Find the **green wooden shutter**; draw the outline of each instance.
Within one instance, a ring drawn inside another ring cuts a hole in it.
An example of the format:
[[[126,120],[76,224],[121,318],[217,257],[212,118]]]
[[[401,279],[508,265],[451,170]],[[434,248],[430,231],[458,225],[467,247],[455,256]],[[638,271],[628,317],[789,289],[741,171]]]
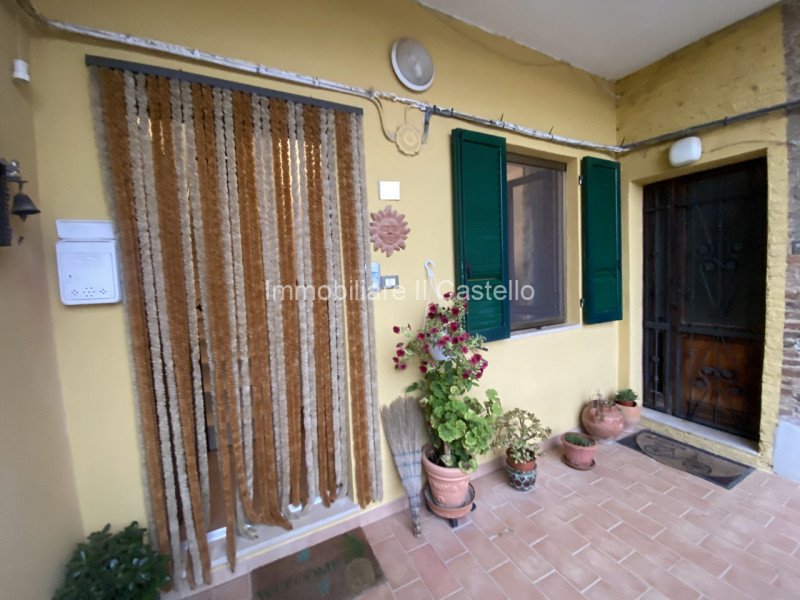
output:
[[[510,334],[510,316],[507,292],[508,271],[506,189],[506,152],[505,139],[460,129],[452,131],[455,253],[457,285],[460,291],[466,287],[469,293],[469,303],[466,322],[469,333],[482,335],[489,341],[508,338]]]
[[[582,161],[582,221],[583,243],[583,322],[589,324],[620,320],[622,315],[621,235],[620,222],[620,165],[616,162],[585,156]]]

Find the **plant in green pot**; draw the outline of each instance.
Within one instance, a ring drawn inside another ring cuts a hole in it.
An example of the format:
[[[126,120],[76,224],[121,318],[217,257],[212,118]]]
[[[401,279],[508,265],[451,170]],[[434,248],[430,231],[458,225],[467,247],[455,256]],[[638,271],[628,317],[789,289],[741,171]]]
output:
[[[544,426],[534,413],[520,408],[514,408],[498,418],[495,424],[495,437],[492,444],[493,448],[504,448],[506,452],[506,470],[510,485],[516,489],[523,491],[527,491],[531,489],[536,481],[537,471],[536,457],[541,453],[540,442],[549,437],[552,432],[550,428]]]
[[[169,557],[161,554],[144,541],[145,530],[135,521],[121,531],[111,534],[109,525],[89,535],[87,541],[78,543],[66,566],[66,573],[62,587],[56,592],[52,600],[157,600],[160,596],[160,590],[170,583],[169,570]]]
[[[623,414],[625,423],[624,432],[630,432],[634,431],[641,418],[641,405],[637,403],[638,395],[632,389],[626,388],[618,390],[614,398],[615,403]]]
[[[415,332],[410,326],[394,328],[394,332],[405,334],[406,342],[397,343],[394,360],[396,369],[404,370],[416,362],[422,378],[408,387],[407,391],[421,394],[420,405],[427,421],[431,442],[423,452],[423,464],[428,480],[432,510],[448,518],[458,518],[470,510],[474,493],[469,485],[469,477],[477,467],[477,457],[489,451],[494,432],[494,420],[503,413],[497,391],[487,389],[482,400],[475,392],[488,364],[482,353],[484,340],[481,336],[473,336],[466,331],[464,322],[467,303],[466,299],[447,293],[444,302],[428,304],[424,326]]]

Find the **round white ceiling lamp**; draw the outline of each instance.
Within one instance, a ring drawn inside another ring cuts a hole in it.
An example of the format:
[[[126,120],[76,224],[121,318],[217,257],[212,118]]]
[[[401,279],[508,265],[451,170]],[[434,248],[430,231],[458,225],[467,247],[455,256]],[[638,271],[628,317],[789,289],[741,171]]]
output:
[[[413,38],[405,37],[394,42],[391,51],[391,62],[395,74],[402,84],[413,91],[420,92],[427,90],[432,84],[434,77],[434,69],[431,56],[423,45]]]

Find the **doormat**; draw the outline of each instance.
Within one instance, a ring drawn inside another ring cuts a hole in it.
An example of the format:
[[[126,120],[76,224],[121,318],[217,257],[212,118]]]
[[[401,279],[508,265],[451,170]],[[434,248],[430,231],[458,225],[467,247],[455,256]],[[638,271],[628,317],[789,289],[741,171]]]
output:
[[[384,577],[377,560],[360,527],[264,566],[251,572],[251,586],[253,600],[312,600],[316,599],[333,600],[350,600],[372,587],[384,581]]]
[[[650,457],[667,466],[681,470],[728,489],[732,488],[752,472],[754,468],[714,454],[704,450],[667,437],[649,430],[643,430],[617,441],[621,444],[638,451]]]

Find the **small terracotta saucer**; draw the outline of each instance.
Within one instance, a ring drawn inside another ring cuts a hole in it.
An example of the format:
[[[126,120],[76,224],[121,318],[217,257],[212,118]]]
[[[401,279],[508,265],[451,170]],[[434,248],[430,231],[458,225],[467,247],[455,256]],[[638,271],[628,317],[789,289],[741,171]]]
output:
[[[576,465],[567,460],[566,456],[562,455],[563,462],[572,468],[579,470],[590,470],[596,465],[596,461],[593,459],[591,464],[587,466],[582,466]]]

